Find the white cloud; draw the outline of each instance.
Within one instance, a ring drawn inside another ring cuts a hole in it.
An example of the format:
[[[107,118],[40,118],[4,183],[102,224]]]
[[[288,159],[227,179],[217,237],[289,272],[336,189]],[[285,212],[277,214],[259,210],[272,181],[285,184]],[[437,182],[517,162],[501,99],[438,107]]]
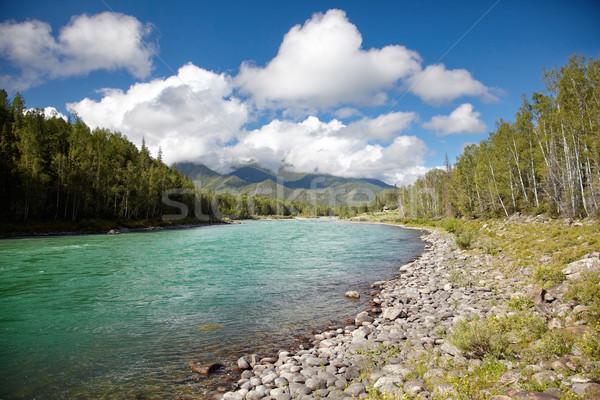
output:
[[[424,142],[415,136],[396,136],[387,147],[377,144],[369,144],[358,146],[355,127],[351,125],[347,126],[335,119],[324,123],[313,115],[300,122],[274,120],[259,129],[244,133],[240,142],[223,150],[220,164],[214,167],[223,170],[229,166],[246,161],[256,161],[274,170],[284,164],[290,169],[301,172],[315,172],[352,177],[364,177],[381,179],[389,183],[409,183],[416,179],[416,173],[424,168],[424,157],[428,150]],[[396,132],[405,128],[406,124],[404,120],[392,116],[389,121],[399,121]],[[371,125],[378,119],[366,120],[360,122],[366,126]],[[385,120],[385,115],[377,118]]]
[[[300,172],[318,172],[344,176],[378,178],[390,183],[405,183],[414,180],[418,171],[422,170],[428,149],[424,142],[416,137],[400,135],[418,118],[414,112],[394,112],[373,118],[363,118],[347,125],[335,118],[325,123],[312,115],[300,122],[276,119],[256,130],[245,132],[242,128],[248,121],[248,110],[246,104],[233,97],[231,78],[225,74],[218,74],[187,64],[179,69],[178,75],[133,85],[126,91],[115,89],[104,89],[102,98],[98,101],[87,98],[79,102],[68,104],[67,109],[82,118],[84,122],[92,127],[103,127],[121,132],[139,146],[143,136],[153,155],[157,154],[158,148],[162,147],[165,162],[196,161],[222,172],[227,172],[237,165],[252,160],[274,170],[283,165]],[[378,143],[364,143],[365,137]]]
[[[118,13],[106,12],[92,16],[82,15],[73,17],[69,23],[61,29],[57,39],[52,34],[52,29],[49,24],[41,21],[33,20],[20,23],[9,21],[0,24],[0,57],[4,58],[20,73],[0,76],[0,84],[10,90],[21,90],[40,84],[46,79],[63,78],[71,76],[85,75],[91,71],[103,69],[109,70],[124,69],[137,78],[147,77],[151,73],[153,49],[142,42],[151,33],[151,26],[140,22],[136,18]]]
[[[446,103],[463,96],[479,97],[482,101],[489,102],[498,101],[497,97],[490,93],[490,89],[478,81],[474,79],[468,71],[464,69],[459,69],[449,70],[442,64],[428,65],[424,70],[416,73],[406,80],[410,91],[418,96],[425,102],[436,105]]]
[[[417,119],[417,114],[414,112],[394,112],[385,115],[381,115],[374,119],[364,118],[358,121],[349,124],[344,133],[346,135],[351,134],[359,139],[376,140],[381,140],[387,142],[393,139],[396,135],[405,130],[409,127],[411,123]]]
[[[66,121],[69,120],[67,116],[59,112],[58,111],[55,107],[48,106],[41,110],[40,110],[43,115],[45,119],[50,119],[54,117],[61,118]],[[38,112],[38,109],[35,108],[25,109],[25,113],[36,112]]]
[[[487,128],[484,122],[479,119],[481,112],[474,111],[472,103],[464,103],[457,108],[448,115],[447,116],[443,115],[434,116],[431,120],[422,124],[424,128],[436,131],[437,135],[444,136],[454,134],[459,134],[463,133],[470,134],[477,134],[484,133]]]
[[[342,119],[354,117],[363,115],[360,110],[357,109],[352,107],[343,107],[339,109],[334,111],[333,114],[335,116]]]
[[[46,119],[49,119],[54,117],[61,118],[66,121],[68,120],[67,116],[57,111],[56,108],[48,106],[44,108],[44,115]]]
[[[248,115],[247,106],[231,95],[231,78],[224,74],[218,74],[187,64],[180,68],[176,76],[133,85],[125,92],[118,89],[105,89],[101,101],[95,101],[88,98],[76,103],[67,104],[67,109],[82,118],[84,122],[92,127],[103,127],[122,132],[133,142],[139,145],[143,137],[154,155],[158,150],[158,146],[162,147],[165,162],[194,161],[200,157],[215,158],[220,149],[229,142],[235,139],[242,125],[247,122]]]
[[[378,49],[365,50],[361,48],[362,37],[356,26],[349,22],[344,11],[338,10],[329,10],[326,14],[316,13],[302,26],[296,25],[285,36],[277,54],[264,68],[252,66],[248,63],[242,63],[236,82],[243,94],[251,95],[257,106],[261,108],[313,110],[317,108],[332,108],[342,104],[383,104],[387,98],[385,91],[393,87],[399,79],[404,78],[420,69],[420,57],[417,53],[399,45],[393,45]]]

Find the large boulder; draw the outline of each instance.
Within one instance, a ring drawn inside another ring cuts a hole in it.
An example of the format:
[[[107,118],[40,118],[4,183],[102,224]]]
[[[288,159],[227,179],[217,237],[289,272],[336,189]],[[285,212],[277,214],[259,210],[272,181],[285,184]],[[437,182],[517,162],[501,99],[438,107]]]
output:
[[[594,252],[587,255],[582,259],[571,263],[567,265],[567,267],[563,269],[563,273],[564,273],[567,279],[571,280],[580,279],[583,273],[589,272],[592,273],[596,273],[600,272],[600,256],[598,252]]]

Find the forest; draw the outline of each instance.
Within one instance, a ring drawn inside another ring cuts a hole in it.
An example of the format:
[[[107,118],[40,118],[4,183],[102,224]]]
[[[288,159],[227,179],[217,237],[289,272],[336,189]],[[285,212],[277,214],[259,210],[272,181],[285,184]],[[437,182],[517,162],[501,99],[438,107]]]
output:
[[[0,90],[0,220],[3,230],[16,230],[32,221],[57,222],[61,221],[76,222],[87,221],[86,227],[97,229],[101,226],[93,220],[119,222],[116,226],[129,224],[133,221],[151,221],[151,226],[167,221],[180,223],[217,221],[227,218],[246,218],[256,215],[329,215],[332,211],[327,207],[313,207],[283,200],[249,196],[237,196],[201,191],[174,167],[169,168],[163,161],[160,149],[155,159],[143,142],[140,150],[122,134],[104,129],[90,129],[81,119],[71,117],[67,120],[57,117],[46,118],[43,111],[38,109],[26,109],[24,100],[18,92],[11,101],[5,90]]]
[[[478,144],[469,145],[451,166],[447,159],[444,167],[433,169],[412,184],[382,193],[371,205],[371,210],[380,210],[385,206],[396,209],[402,218],[438,218],[446,216],[456,216],[469,218],[509,216],[514,213],[561,215],[575,218],[598,217],[600,212],[600,61],[574,54],[564,67],[544,70],[542,77],[545,84],[544,93],[533,93],[530,99],[524,95],[514,121],[497,120],[494,131]]]

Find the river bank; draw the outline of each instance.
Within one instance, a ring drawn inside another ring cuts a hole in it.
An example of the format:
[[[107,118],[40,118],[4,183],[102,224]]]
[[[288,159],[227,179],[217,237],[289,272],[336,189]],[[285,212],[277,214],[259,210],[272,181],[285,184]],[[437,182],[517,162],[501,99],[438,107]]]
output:
[[[83,235],[98,234],[119,234],[181,229],[187,229],[205,226],[234,223],[230,221],[193,222],[175,223],[160,220],[119,222],[111,221],[97,221],[70,222],[63,221],[46,223],[35,222],[30,224],[13,224],[0,227],[0,239],[24,238]]]
[[[233,390],[221,396],[225,400],[342,398],[403,399],[491,399],[495,400],[583,398],[569,396],[582,395],[592,399],[598,388],[589,360],[571,335],[596,335],[583,317],[587,308],[576,301],[563,299],[569,285],[565,283],[546,289],[530,281],[531,271],[496,268],[500,264],[511,264],[515,261],[500,252],[465,251],[457,248],[453,235],[439,230],[427,229],[422,239],[429,244],[418,259],[399,268],[399,276],[390,280],[373,283],[371,308],[358,314],[351,325],[317,333],[311,340],[309,348],[294,352],[282,351],[274,357],[263,358],[253,355],[240,358],[237,364],[242,373]],[[599,255],[591,253],[583,264],[600,267]],[[559,351],[549,348],[553,342]]]

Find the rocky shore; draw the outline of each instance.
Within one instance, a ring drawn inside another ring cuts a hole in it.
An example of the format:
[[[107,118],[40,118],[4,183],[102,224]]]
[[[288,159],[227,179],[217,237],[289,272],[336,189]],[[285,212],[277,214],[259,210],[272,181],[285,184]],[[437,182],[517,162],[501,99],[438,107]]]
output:
[[[365,398],[428,399],[457,399],[457,388],[463,378],[481,368],[483,361],[475,357],[469,357],[448,341],[446,333],[461,320],[491,317],[508,313],[504,303],[517,295],[532,299],[536,312],[545,318],[548,324],[561,324],[552,317],[553,313],[572,314],[576,304],[559,301],[564,288],[546,292],[527,283],[527,277],[520,274],[505,275],[491,268],[496,256],[485,254],[477,255],[458,250],[451,235],[437,230],[428,230],[422,239],[428,243],[424,253],[416,260],[399,268],[399,274],[395,279],[373,283],[372,308],[358,314],[352,325],[315,334],[308,348],[293,352],[285,350],[272,357],[261,358],[255,354],[243,357],[236,362],[241,374],[233,390],[218,396],[225,400],[278,400],[326,398],[339,399]],[[594,391],[600,389],[599,385],[574,372],[577,368],[568,356],[531,366],[536,372],[531,379],[563,379],[562,386],[591,399]],[[511,361],[502,360],[504,371],[497,386],[502,387],[502,393],[486,396],[493,400],[526,399],[560,399],[564,393],[555,387],[542,392],[521,390],[519,384],[524,378]]]

